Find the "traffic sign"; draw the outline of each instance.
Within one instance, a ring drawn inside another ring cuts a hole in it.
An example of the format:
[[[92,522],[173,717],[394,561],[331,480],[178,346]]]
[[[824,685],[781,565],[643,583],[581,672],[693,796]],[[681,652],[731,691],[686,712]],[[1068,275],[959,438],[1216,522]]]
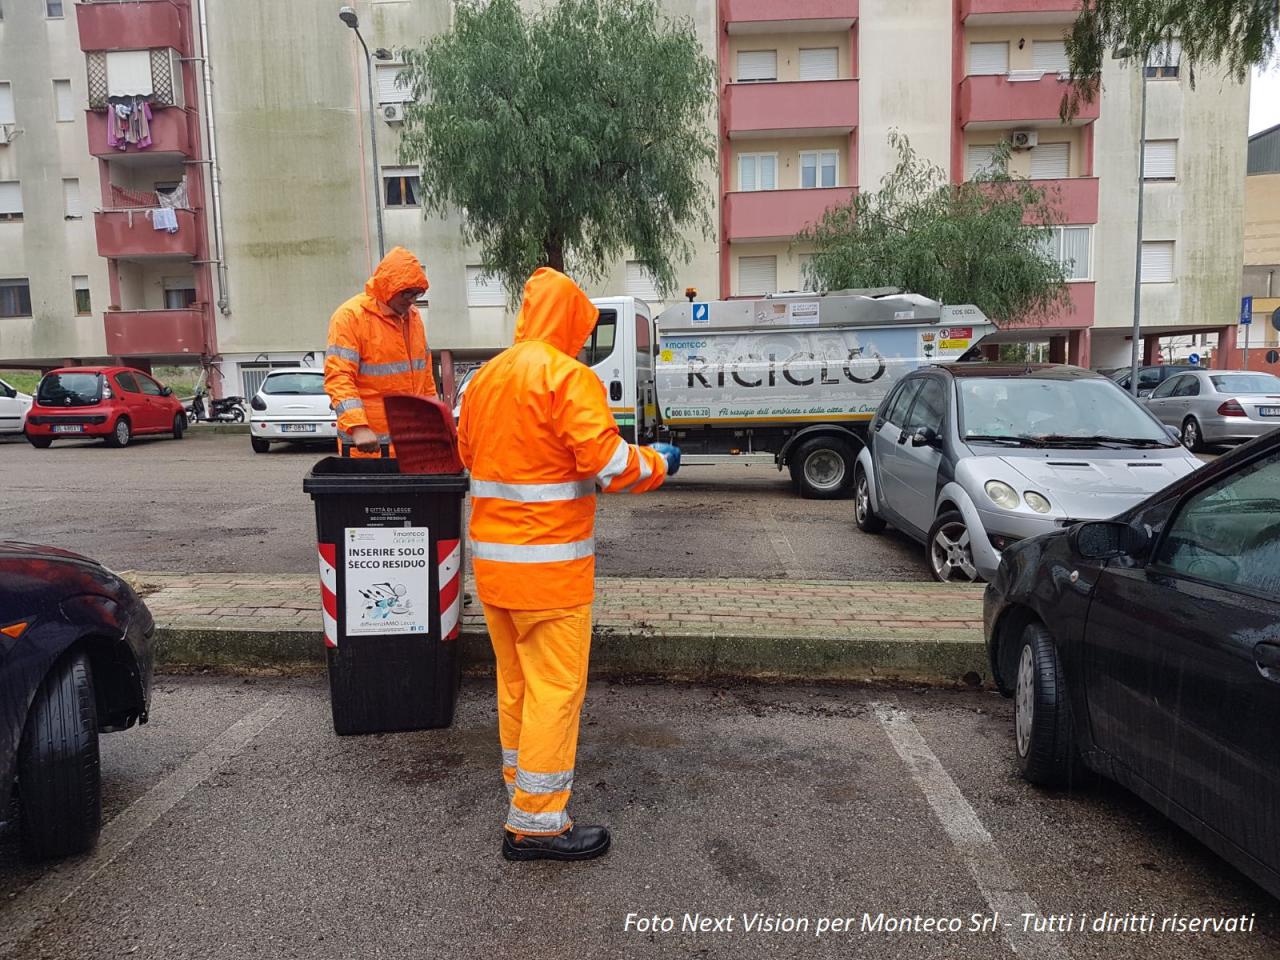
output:
[[[1280,351],[1274,350],[1269,350],[1266,355],[1266,362],[1273,364],[1280,362]]]
[[[694,302],[692,305],[692,323],[705,324],[709,323],[709,304],[705,302]]]
[[[1280,308],[1277,308],[1272,314],[1271,320],[1273,328],[1280,332]]]
[[[1191,353],[1188,357],[1189,364],[1194,366],[1199,365],[1201,358],[1198,353]]]
[[[1250,325],[1252,320],[1252,314],[1253,296],[1244,296],[1241,298],[1240,317],[1239,321],[1241,325]]]

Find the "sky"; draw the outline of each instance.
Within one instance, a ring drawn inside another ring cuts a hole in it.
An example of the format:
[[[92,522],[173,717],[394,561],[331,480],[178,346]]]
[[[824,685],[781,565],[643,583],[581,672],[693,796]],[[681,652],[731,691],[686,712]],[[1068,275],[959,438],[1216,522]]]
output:
[[[1272,62],[1271,66],[1254,68],[1250,96],[1249,135],[1253,134],[1271,127],[1280,124],[1280,64]]]

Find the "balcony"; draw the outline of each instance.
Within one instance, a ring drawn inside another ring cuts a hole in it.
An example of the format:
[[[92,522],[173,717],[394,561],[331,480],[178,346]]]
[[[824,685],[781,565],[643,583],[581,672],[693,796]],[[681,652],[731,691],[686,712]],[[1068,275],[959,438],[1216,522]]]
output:
[[[848,203],[856,192],[856,187],[842,187],[810,189],[770,190],[727,193],[724,199],[726,239],[731,242],[789,239],[820,218],[829,207]]]
[[[152,146],[145,148],[129,147],[124,151],[108,144],[108,111],[86,111],[86,127],[90,154],[104,160],[136,165],[171,164],[194,158],[189,132],[186,111],[173,107],[154,108],[150,128]]]
[[[176,210],[179,231],[172,233],[155,229],[148,210],[140,209],[99,211],[95,213],[95,228],[99,255],[105,258],[134,260],[145,259],[195,259],[199,249],[198,219],[196,213],[190,210]]]
[[[1054,202],[1065,217],[1064,224],[1093,224],[1098,222],[1098,178],[1070,178],[1051,180],[1036,180],[1030,181],[1036,186],[1044,189],[1050,202]]]
[[[98,51],[138,50],[162,47],[175,47],[184,57],[190,54],[182,21],[181,8],[171,0],[98,0],[95,2],[81,2],[76,5],[76,14],[81,51]]]
[[[723,0],[723,12],[726,29],[730,34],[804,32],[820,32],[850,29],[858,16],[858,0],[792,0],[784,4],[774,0]]]
[[[850,133],[858,124],[858,81],[853,79],[840,80],[742,83],[726,85],[723,104],[726,129],[730,138],[747,135],[754,137],[772,136],[785,137]]]
[[[1096,283],[1092,281],[1075,281],[1066,284],[1070,307],[1059,308],[1045,315],[1027,318],[1023,320],[1001,324],[1001,331],[1036,330],[1055,331],[1087,329],[1093,327],[1095,319],[1095,292]]]
[[[1005,25],[1067,24],[1074,22],[1081,9],[1081,0],[960,0],[960,18],[967,26]]]
[[[1001,129],[1020,126],[1027,127],[1055,126],[1061,124],[1060,111],[1063,98],[1070,86],[1056,74],[1046,72],[1037,78],[1013,79],[1005,75],[986,75],[968,76],[961,82],[958,109],[961,127],[973,129]],[[1083,125],[1097,120],[1099,115],[1098,98],[1092,103],[1082,105],[1079,113],[1068,125]]]
[[[198,304],[190,308],[173,310],[126,310],[106,312],[104,318],[107,353],[113,356],[163,355],[187,355],[198,356],[204,352],[204,311]]]

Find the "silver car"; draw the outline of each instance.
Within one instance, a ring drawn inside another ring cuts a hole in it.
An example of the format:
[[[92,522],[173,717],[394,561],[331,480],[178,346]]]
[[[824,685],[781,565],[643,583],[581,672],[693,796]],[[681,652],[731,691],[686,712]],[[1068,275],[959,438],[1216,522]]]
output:
[[[929,570],[938,581],[991,579],[998,567],[1002,551],[1017,540],[1048,533],[1079,520],[1109,519],[1197,468],[1201,462],[1179,443],[1176,436],[1112,380],[1090,371],[1070,366],[955,363],[922,368],[905,377],[885,398],[869,428],[867,444],[857,458],[854,481],[855,519],[860,530],[876,534],[888,523],[924,544]]]
[[[1201,451],[1206,444],[1238,443],[1260,436],[1280,427],[1280,377],[1268,373],[1230,370],[1196,370],[1182,373],[1164,382],[1145,399],[1146,406],[1164,423],[1177,429],[1185,446],[1192,451]]]

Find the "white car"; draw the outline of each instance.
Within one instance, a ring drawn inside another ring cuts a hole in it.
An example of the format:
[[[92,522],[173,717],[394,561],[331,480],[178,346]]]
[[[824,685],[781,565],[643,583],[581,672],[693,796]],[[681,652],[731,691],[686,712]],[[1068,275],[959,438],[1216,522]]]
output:
[[[31,396],[19,391],[4,380],[0,379],[0,434],[13,433],[23,433],[27,416],[33,401]]]
[[[336,418],[330,406],[330,400],[324,389],[322,370],[308,367],[274,369],[268,374],[257,393],[250,401],[250,428],[252,449],[258,453],[267,453],[272,442],[336,442],[337,432]]]

